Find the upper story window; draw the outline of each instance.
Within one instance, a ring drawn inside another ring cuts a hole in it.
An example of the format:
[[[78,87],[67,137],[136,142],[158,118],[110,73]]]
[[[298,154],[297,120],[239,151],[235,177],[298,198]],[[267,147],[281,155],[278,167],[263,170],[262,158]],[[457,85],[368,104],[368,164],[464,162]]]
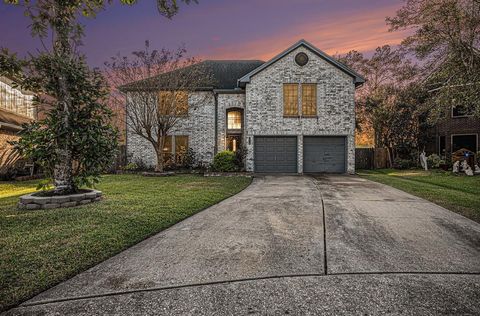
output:
[[[317,115],[317,84],[284,84],[283,89],[284,112],[284,116],[294,116],[313,117]],[[299,97],[299,91],[301,91],[300,98]],[[302,105],[300,109],[299,103]]]
[[[455,106],[452,106],[452,116],[453,118],[460,117],[471,116],[473,115],[473,111],[472,107],[468,107],[459,105]]]
[[[234,129],[242,129],[242,114],[240,111],[236,110],[232,111],[229,111],[227,114],[227,129],[231,130]]]
[[[33,95],[27,93],[27,94],[18,89],[13,87],[5,82],[1,80],[4,77],[0,78],[0,108],[2,108],[20,115],[26,116],[34,119],[35,114],[33,102]]]
[[[283,87],[283,92],[284,112],[284,116],[298,116],[299,114],[298,103],[298,84],[284,84]]]
[[[316,116],[317,114],[317,85],[315,84],[302,84],[302,116]]]
[[[188,93],[184,91],[160,91],[158,95],[158,104],[159,112],[163,115],[173,115],[184,116],[188,115]]]

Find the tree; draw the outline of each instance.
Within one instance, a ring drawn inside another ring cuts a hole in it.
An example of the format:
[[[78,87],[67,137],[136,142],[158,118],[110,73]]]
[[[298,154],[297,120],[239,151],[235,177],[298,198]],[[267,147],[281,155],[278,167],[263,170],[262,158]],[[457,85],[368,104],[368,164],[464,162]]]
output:
[[[33,125],[23,133],[23,147],[25,150],[27,140],[34,141],[52,141],[47,148],[38,143],[32,148],[38,148],[38,152],[27,150],[23,152],[34,157],[40,154],[41,148],[48,150],[52,156],[52,173],[56,194],[64,194],[75,191],[77,185],[74,180],[74,142],[73,138],[76,132],[75,119],[91,119],[104,123],[97,115],[102,117],[107,113],[106,109],[102,109],[92,97],[100,97],[104,94],[98,73],[90,72],[82,56],[76,51],[76,47],[81,44],[81,39],[83,35],[83,26],[78,21],[80,16],[94,17],[97,12],[113,1],[91,0],[3,0],[8,4],[22,6],[26,15],[32,20],[31,29],[32,35],[41,39],[46,51],[38,57],[32,57],[29,63],[34,76],[28,79],[28,74],[16,73],[21,85],[51,94],[56,100],[49,120],[45,120],[45,124],[53,124],[49,136],[41,126]],[[169,18],[173,16],[178,10],[177,0],[157,0],[157,7],[160,13]],[[5,69],[0,69],[0,73],[10,73],[22,67],[11,65]],[[52,40],[52,47],[47,50],[47,45],[42,41],[50,36]],[[135,4],[137,0],[120,0],[121,3],[130,5]],[[87,89],[79,92],[77,80],[83,81],[81,87]],[[90,160],[83,167],[88,169],[93,167]],[[195,0],[182,0],[187,4]],[[8,57],[3,60],[12,61]],[[88,132],[84,137],[89,137]]]
[[[386,45],[377,48],[371,58],[367,58],[357,51],[352,51],[343,56],[337,58],[366,77],[366,82],[357,92],[356,98],[357,110],[357,117],[363,125],[370,126],[374,131],[375,146],[388,148],[392,160],[398,157],[401,153],[401,148],[410,149],[418,149],[419,145],[418,140],[422,124],[419,118],[421,114],[419,106],[423,101],[424,93],[421,87],[416,82],[417,67],[409,60],[401,50],[393,50],[390,46]]]
[[[430,94],[427,105],[430,105],[430,117],[434,122],[444,117],[446,112],[453,106],[460,106],[466,111],[480,117],[480,1],[476,0],[407,0],[404,6],[397,12],[396,16],[387,18],[387,22],[391,31],[404,30],[411,30],[411,35],[406,37],[402,43],[402,47],[423,62],[422,78]]]
[[[155,170],[160,172],[164,171],[165,153],[163,149],[167,138],[178,123],[188,114],[189,108],[193,109],[202,103],[208,97],[207,93],[198,93],[198,91],[212,86],[213,82],[212,75],[204,63],[200,63],[194,58],[185,57],[186,51],[183,47],[175,51],[164,49],[150,51],[150,44],[146,40],[144,50],[132,52],[132,57],[116,55],[105,63],[107,75],[112,86],[120,89],[113,90],[112,97],[118,103],[124,104],[126,98],[126,124],[131,131],[151,143],[156,154],[157,160]],[[195,99],[190,97],[195,91]]]

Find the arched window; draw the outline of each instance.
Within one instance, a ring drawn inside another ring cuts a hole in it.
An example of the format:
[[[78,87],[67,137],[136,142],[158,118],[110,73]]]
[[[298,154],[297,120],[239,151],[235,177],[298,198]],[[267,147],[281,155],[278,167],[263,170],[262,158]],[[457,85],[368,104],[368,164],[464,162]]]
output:
[[[232,129],[242,129],[242,114],[240,111],[234,110],[233,111],[229,111],[227,114],[227,129],[231,130]]]

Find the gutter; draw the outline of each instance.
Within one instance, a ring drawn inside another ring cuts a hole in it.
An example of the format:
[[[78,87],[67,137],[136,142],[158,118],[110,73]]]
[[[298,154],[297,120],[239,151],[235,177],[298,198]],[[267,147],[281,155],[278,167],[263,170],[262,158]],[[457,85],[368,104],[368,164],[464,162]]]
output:
[[[214,101],[215,99],[214,106],[215,110],[214,121],[215,135],[214,148],[214,157],[218,152],[218,91],[217,93],[214,89],[213,93],[214,95]]]

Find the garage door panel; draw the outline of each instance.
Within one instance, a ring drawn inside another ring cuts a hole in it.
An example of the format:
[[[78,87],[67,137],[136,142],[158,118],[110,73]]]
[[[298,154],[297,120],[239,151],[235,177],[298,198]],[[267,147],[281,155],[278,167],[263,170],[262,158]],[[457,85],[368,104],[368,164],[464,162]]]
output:
[[[260,136],[256,136],[254,142],[255,147],[254,151],[255,169],[256,172],[281,173],[297,172],[297,137],[280,136],[272,137]]]
[[[318,137],[304,137],[304,172],[333,173],[345,173],[345,168],[346,155],[345,152],[346,144],[345,137],[338,137],[320,136]]]

